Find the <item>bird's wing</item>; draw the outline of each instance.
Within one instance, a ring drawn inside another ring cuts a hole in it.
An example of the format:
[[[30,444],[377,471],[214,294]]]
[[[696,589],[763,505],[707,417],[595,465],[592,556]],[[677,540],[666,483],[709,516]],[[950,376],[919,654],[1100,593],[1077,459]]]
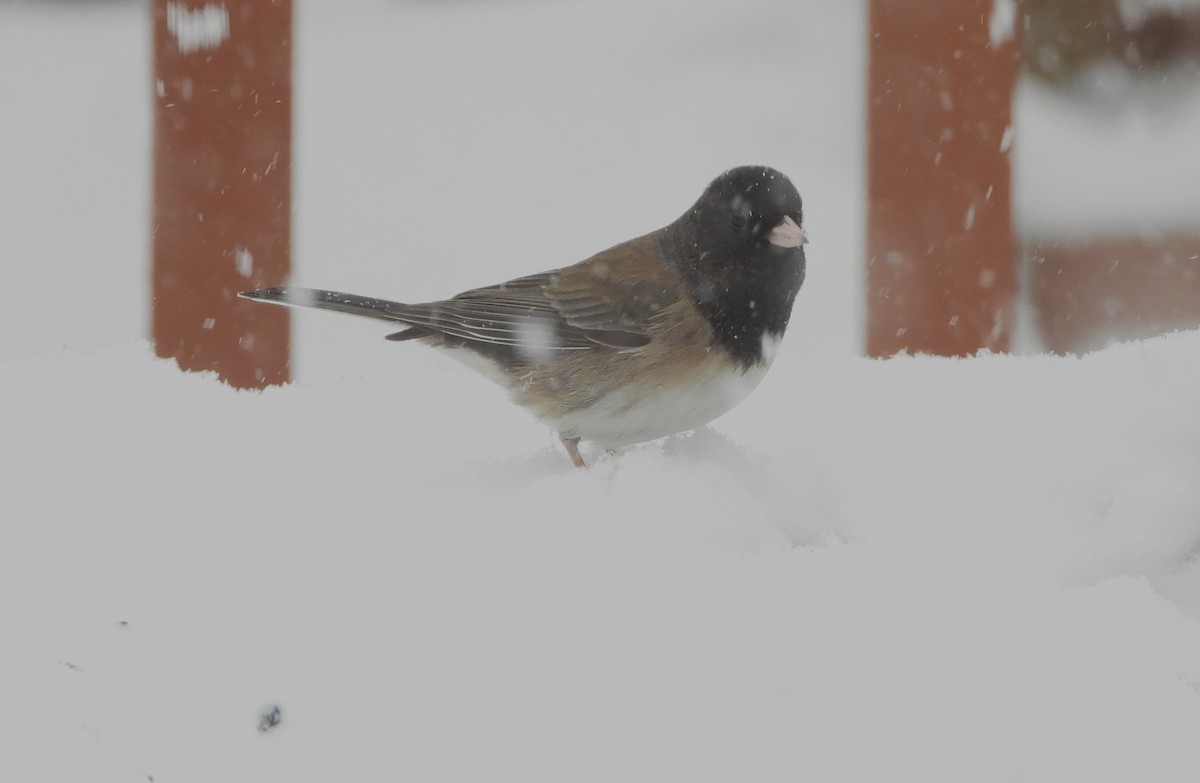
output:
[[[448,300],[417,304],[407,304],[330,291],[284,287],[256,290],[239,295],[247,299],[338,311],[405,324],[413,328],[388,337],[392,339],[408,339],[442,335],[469,347],[544,355],[544,351],[604,349],[635,349],[648,345],[650,327],[659,315],[682,295],[662,265],[648,262],[645,253],[659,251],[652,237],[643,237],[608,250],[579,264],[464,292]]]
[[[493,328],[502,328],[521,336],[531,331],[539,338],[549,338],[552,347],[567,349],[607,348],[612,349],[632,349],[648,345],[651,325],[681,294],[659,265],[647,262],[646,252],[658,252],[656,244],[640,245],[651,239],[647,237],[618,246],[576,265],[461,293],[448,301],[436,303],[442,313],[453,312],[465,319],[483,319]]]

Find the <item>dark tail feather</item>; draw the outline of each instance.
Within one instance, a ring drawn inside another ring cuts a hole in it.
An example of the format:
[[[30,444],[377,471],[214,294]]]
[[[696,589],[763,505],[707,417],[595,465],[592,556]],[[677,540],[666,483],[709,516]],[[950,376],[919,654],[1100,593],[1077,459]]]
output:
[[[331,291],[292,287],[276,287],[238,293],[240,298],[256,301],[301,307],[309,307],[335,311],[395,322],[408,320],[404,314],[407,309],[406,304]]]
[[[386,335],[385,339],[391,341],[403,341],[433,336],[430,331],[415,326],[404,330]]]

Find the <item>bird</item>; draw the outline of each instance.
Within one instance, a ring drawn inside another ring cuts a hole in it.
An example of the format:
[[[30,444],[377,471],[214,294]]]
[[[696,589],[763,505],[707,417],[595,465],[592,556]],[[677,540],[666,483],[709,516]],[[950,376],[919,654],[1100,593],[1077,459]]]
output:
[[[587,467],[578,447],[582,440],[609,451],[701,427],[736,406],[758,385],[773,361],[807,271],[801,196],[788,177],[768,166],[741,166],[716,176],[692,207],[669,225],[612,247],[575,264],[460,293],[447,300],[410,304],[326,290],[281,286],[242,292],[238,296],[254,301],[343,312],[389,322],[404,328],[385,336],[387,340],[425,343],[449,354],[504,388],[512,400],[556,432],[575,467]]]

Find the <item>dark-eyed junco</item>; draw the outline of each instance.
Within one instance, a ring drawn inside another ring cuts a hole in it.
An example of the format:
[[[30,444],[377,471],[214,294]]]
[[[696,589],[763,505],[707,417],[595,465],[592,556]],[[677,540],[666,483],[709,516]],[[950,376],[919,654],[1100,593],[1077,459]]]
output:
[[[340,311],[402,324],[406,329],[386,336],[391,340],[417,340],[446,351],[504,387],[513,399],[558,432],[575,466],[585,466],[577,445],[581,439],[609,449],[685,431],[705,424],[734,407],[759,383],[772,361],[806,272],[801,197],[786,175],[767,167],[740,167],[719,175],[685,214],[664,228],[618,245],[574,265],[464,292],[447,300],[421,304],[407,304],[328,291],[289,287],[269,288],[239,294],[246,299]]]

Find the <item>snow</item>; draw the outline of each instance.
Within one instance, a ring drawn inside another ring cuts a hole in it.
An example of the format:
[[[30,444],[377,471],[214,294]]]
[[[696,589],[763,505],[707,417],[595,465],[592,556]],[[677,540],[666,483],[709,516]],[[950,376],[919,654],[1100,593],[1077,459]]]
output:
[[[438,296],[568,262],[675,218],[724,167],[765,162],[789,173],[805,197],[810,272],[772,370],[749,399],[709,428],[610,455],[584,447],[591,469],[575,471],[554,438],[471,372],[423,346],[384,342],[385,327],[330,313],[296,315],[298,383],[260,393],[238,392],[154,358],[146,344],[149,58],[145,4],[0,4],[0,100],[19,121],[0,147],[0,243],[7,277],[0,291],[0,431],[5,509],[0,544],[0,779],[28,781],[453,780],[1196,780],[1200,753],[1200,331],[1116,346],[1082,358],[985,356],[969,360],[860,358],[862,5],[815,3],[426,4],[355,0],[355,5],[300,3],[297,13],[296,283],[406,300]],[[1038,122],[1088,151],[1072,120],[1023,102],[1011,139],[1019,172]],[[1095,221],[1113,193],[1091,177],[1079,218]],[[1188,182],[1161,202],[1186,216]],[[1109,163],[1116,179],[1133,172],[1122,154]],[[1045,203],[1069,224],[1073,204]]]
[[[304,385],[240,393],[151,357],[144,344],[0,363],[7,404],[0,420],[8,453],[5,540],[0,560],[6,640],[3,777],[12,779],[313,780],[387,776],[399,779],[796,779],[1194,780],[1200,757],[1200,486],[1199,332],[1110,348],[1082,359],[989,356],[973,360],[782,358],[752,399],[710,428],[611,456],[584,450],[594,468],[575,471],[554,441],[496,393],[467,406],[484,382],[448,360],[420,375],[409,370],[421,347],[396,345],[393,366],[322,388]],[[256,727],[275,705],[282,720],[268,734]]]
[[[234,252],[236,269],[241,276],[247,278],[251,278],[253,271],[253,265],[254,261],[252,252],[247,248],[243,246],[238,246]]]
[[[991,47],[996,48],[1008,42],[1013,38],[1017,12],[1017,5],[1015,0],[993,0],[992,9],[989,19],[989,42]]]
[[[230,35],[230,21],[228,11],[223,3],[209,3],[198,9],[193,9],[180,2],[168,2],[166,7],[168,30],[175,38],[178,49],[183,54],[218,48]],[[189,85],[184,93],[191,93]]]

